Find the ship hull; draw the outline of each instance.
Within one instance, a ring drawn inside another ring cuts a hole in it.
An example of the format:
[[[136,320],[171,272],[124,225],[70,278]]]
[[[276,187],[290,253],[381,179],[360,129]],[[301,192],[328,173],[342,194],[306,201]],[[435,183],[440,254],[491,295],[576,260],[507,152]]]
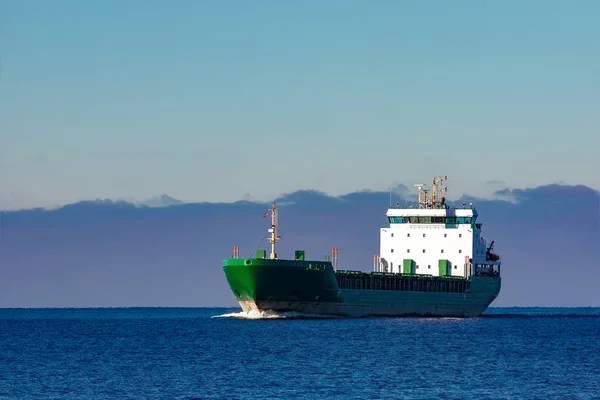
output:
[[[500,290],[501,282],[500,277],[471,277],[468,282],[468,289],[461,293],[433,292],[429,291],[352,289],[340,288],[335,273],[329,262],[281,260],[247,259],[229,259],[224,262],[223,267],[228,282],[242,309],[246,312],[253,310],[339,316],[352,317],[396,317],[411,316],[434,317],[479,317],[497,296]]]

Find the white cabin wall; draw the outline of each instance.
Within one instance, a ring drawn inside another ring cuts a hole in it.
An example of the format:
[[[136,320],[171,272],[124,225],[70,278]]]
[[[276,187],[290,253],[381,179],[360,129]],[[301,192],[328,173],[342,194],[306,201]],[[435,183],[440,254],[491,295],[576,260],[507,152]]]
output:
[[[415,261],[417,267],[414,273],[439,276],[439,259],[449,260],[452,266],[450,272],[451,276],[468,276],[471,271],[465,271],[465,256],[472,258],[475,238],[470,224],[462,224],[455,228],[446,228],[444,224],[404,224],[390,224],[390,228],[382,228],[380,235],[380,256],[386,259],[389,264],[393,264],[392,272],[397,273],[402,271],[404,259],[411,259]]]
[[[481,230],[477,229],[474,229],[473,236],[473,263],[482,263],[486,261],[486,255],[487,243],[482,240]]]

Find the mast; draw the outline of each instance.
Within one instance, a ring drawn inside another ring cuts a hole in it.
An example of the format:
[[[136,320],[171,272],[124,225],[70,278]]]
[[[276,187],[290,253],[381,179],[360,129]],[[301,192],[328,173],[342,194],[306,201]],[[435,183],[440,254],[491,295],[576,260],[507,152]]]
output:
[[[422,197],[423,191],[423,184],[415,184],[414,186],[418,187],[418,207],[420,208],[424,208],[425,201],[423,199],[423,195]]]
[[[278,210],[274,202],[271,208],[271,216],[272,222],[271,227],[268,231],[272,234],[268,240],[271,244],[271,248],[270,259],[278,259],[275,250],[275,245],[279,240],[281,238],[278,234]]]
[[[447,191],[447,187],[445,187],[445,183],[447,180],[447,176],[443,177],[439,176],[433,178],[433,199],[432,203],[434,208],[439,207],[443,208],[445,205],[445,200],[444,195]]]
[[[445,184],[447,180],[447,176],[440,176],[433,178],[431,195],[429,197],[429,190],[424,189],[425,184],[415,184],[414,186],[418,187],[418,207],[421,209],[445,208],[445,199],[444,195],[447,191]]]

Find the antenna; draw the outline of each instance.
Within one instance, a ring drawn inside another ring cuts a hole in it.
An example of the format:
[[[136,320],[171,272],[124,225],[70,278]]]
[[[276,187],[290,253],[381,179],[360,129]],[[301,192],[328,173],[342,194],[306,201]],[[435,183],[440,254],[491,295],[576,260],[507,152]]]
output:
[[[445,200],[444,195],[447,191],[447,187],[445,187],[445,183],[447,180],[447,176],[443,177],[433,177],[432,207],[436,207],[445,208]]]
[[[416,184],[413,186],[418,187],[418,205],[420,209],[423,203],[424,203],[422,199],[422,195],[423,189],[424,184]]]
[[[278,210],[274,202],[271,209],[271,214],[272,222],[271,227],[268,231],[271,233],[271,237],[267,239],[271,244],[271,250],[270,259],[278,259],[275,250],[275,245],[279,240],[281,238],[278,234]]]

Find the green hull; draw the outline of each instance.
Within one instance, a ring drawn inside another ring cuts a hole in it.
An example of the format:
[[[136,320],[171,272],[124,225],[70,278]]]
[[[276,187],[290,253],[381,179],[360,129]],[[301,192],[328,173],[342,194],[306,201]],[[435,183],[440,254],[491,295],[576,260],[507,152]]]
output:
[[[228,282],[242,309],[246,312],[253,310],[344,316],[355,317],[382,316],[478,317],[482,314],[499,293],[501,285],[500,277],[473,276],[468,279],[444,278],[418,278],[423,284],[419,287],[402,287],[398,279],[412,279],[393,274],[394,286],[363,289],[353,289],[341,287],[337,280],[343,273],[334,271],[330,262],[259,259],[242,259],[232,258],[224,261],[223,268]],[[458,282],[463,286],[462,292],[445,292],[435,291],[447,284]],[[364,274],[366,280],[380,278],[382,274]]]

